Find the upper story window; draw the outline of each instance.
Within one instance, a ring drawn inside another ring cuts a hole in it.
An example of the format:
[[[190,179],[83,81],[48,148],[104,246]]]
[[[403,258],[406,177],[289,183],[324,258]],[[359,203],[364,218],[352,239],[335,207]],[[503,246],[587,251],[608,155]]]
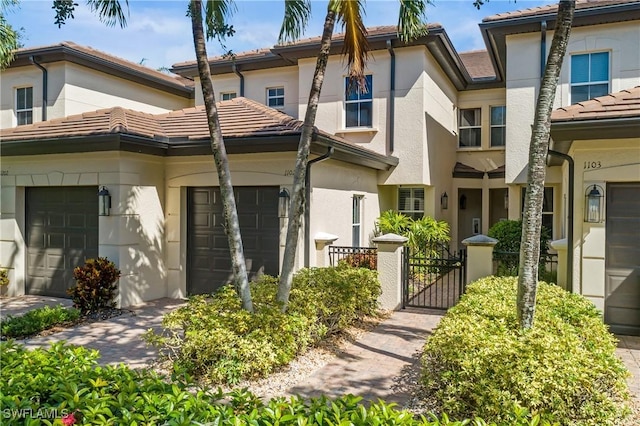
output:
[[[267,88],[267,106],[274,108],[284,108],[284,87],[273,87],[271,88]]]
[[[372,114],[373,96],[372,75],[365,76],[366,84],[366,91],[350,85],[348,76],[345,79],[345,91],[346,95],[345,106],[346,114],[345,125],[347,128],[352,127],[372,127]]]
[[[463,148],[470,147],[481,147],[481,108],[476,108],[472,109],[460,109],[459,134],[459,147]]]
[[[236,92],[222,92],[221,95],[221,100],[224,101],[231,100],[237,97]]]
[[[418,219],[424,216],[424,188],[400,188],[398,195],[398,211],[414,219]]]
[[[572,104],[608,94],[609,92],[609,52],[597,52],[599,53],[577,54],[571,56],[571,102]]]
[[[15,110],[17,121],[17,125],[24,125],[33,123],[33,87],[25,87],[16,89],[16,106]]]
[[[490,143],[491,147],[504,147],[506,138],[506,106],[491,106],[490,129]]]

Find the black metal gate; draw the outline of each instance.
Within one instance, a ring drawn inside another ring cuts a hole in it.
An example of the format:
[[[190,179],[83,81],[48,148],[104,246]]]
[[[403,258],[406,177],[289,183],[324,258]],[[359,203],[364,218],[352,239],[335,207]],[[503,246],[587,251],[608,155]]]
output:
[[[403,248],[403,307],[418,307],[440,309],[447,309],[455,305],[465,290],[466,272],[466,249],[452,254],[446,246],[442,245],[433,250],[425,250],[414,252],[408,247]]]

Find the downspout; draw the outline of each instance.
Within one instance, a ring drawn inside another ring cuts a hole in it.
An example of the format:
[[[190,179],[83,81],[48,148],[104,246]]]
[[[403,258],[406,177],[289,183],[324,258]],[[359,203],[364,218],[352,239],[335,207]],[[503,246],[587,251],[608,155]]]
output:
[[[43,102],[42,107],[42,121],[47,121],[47,109],[48,103],[47,99],[48,85],[48,73],[47,69],[43,67],[40,63],[37,62],[34,56],[29,57],[30,62],[40,69],[43,74],[43,81],[42,98]]]
[[[391,40],[389,38],[386,42],[387,49],[389,53],[391,58],[390,63],[390,94],[389,117],[389,152],[391,155],[394,151],[394,145],[395,99],[395,80],[396,60],[394,51],[391,44]]]
[[[544,74],[546,63],[546,43],[547,23],[545,19],[541,23],[541,46],[540,69],[540,79]]]
[[[240,79],[240,96],[243,97],[244,97],[244,77],[242,73],[238,70],[236,65],[234,62],[232,65],[232,70]]]
[[[306,168],[305,179],[305,190],[304,213],[304,266],[309,268],[310,258],[310,252],[309,248],[310,240],[310,200],[311,190],[310,186],[311,180],[311,166],[316,163],[329,159],[334,154],[334,148],[330,146],[325,154],[321,156],[308,161]]]
[[[574,244],[573,240],[574,236],[574,183],[575,179],[574,178],[575,170],[573,158],[566,154],[557,151],[549,150],[548,154],[562,159],[568,162],[569,170],[568,196],[569,200],[568,205],[568,223],[567,238],[568,242],[567,253],[568,262],[567,267],[567,287],[568,291],[573,292],[573,280]]]

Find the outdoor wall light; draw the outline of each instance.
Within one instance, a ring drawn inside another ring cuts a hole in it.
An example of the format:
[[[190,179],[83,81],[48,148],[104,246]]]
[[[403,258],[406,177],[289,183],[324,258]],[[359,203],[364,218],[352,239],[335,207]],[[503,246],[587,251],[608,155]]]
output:
[[[290,198],[289,192],[284,188],[283,187],[279,193],[279,202],[278,207],[279,217],[282,218],[286,218],[288,215],[289,208]]]
[[[98,210],[99,216],[110,216],[111,201],[111,197],[109,192],[105,186],[101,186],[98,193],[98,198],[99,206],[98,204],[99,212]]]
[[[446,192],[444,192],[441,196],[441,208],[444,210],[448,209],[448,196]]]
[[[604,190],[599,186],[594,184],[591,188],[587,187],[585,194],[585,216],[584,221],[590,223],[598,223],[602,221],[602,203],[604,196]]]

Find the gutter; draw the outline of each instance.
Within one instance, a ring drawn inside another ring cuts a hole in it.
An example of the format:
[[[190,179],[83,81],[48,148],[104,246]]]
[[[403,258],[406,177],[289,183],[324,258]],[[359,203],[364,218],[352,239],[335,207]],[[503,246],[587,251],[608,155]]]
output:
[[[575,178],[575,166],[573,158],[566,154],[553,150],[549,150],[548,155],[560,158],[568,162],[569,170],[568,196],[569,200],[568,205],[568,223],[567,238],[568,242],[567,265],[567,289],[569,292],[573,292],[573,273],[574,251],[574,196],[575,190],[574,186]]]
[[[232,70],[240,79],[240,97],[244,97],[244,83],[245,83],[244,79],[244,75],[239,71],[235,62],[233,62],[232,65]]]
[[[392,46],[391,39],[387,39],[386,43],[388,52],[389,52],[391,58],[390,65],[390,94],[389,117],[389,153],[392,154],[394,150],[395,107],[395,80],[396,60],[394,51]]]
[[[324,161],[328,159],[334,154],[334,147],[328,147],[327,152],[321,156],[308,161],[306,168],[305,179],[305,190],[304,213],[304,266],[308,268],[310,261],[310,251],[309,247],[310,241],[310,200],[311,190],[310,186],[311,180],[311,166],[316,163]]]
[[[47,114],[48,102],[47,98],[48,86],[48,73],[47,69],[37,62],[34,56],[29,56],[30,62],[41,70],[43,74],[43,78],[42,99],[43,102],[42,107],[42,121],[47,121]]]

